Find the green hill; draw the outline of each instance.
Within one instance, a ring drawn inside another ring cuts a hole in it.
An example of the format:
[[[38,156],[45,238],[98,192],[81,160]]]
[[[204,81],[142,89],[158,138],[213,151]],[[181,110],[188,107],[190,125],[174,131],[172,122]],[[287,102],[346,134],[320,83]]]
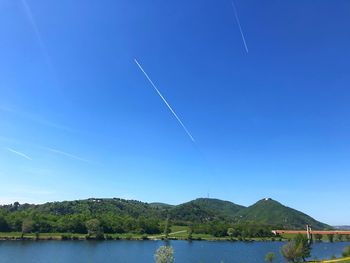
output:
[[[313,229],[323,229],[331,227],[320,222],[301,212],[283,205],[276,201],[269,198],[261,200],[254,204],[238,212],[235,217],[236,221],[241,222],[253,222],[266,225],[279,226],[280,228],[293,229],[304,229],[306,224],[311,225]]]
[[[228,227],[240,228],[249,225],[255,228],[263,227],[267,233],[271,228],[304,229],[306,224],[310,224],[315,229],[324,229],[330,226],[317,221],[309,216],[291,208],[285,206],[271,199],[261,200],[252,206],[246,207],[227,201],[217,199],[201,198],[175,206],[162,203],[146,203],[134,200],[127,200],[116,198],[105,199],[97,198],[83,200],[44,203],[40,205],[22,204],[17,203],[0,206],[0,231],[11,232],[20,232],[24,222],[29,224],[32,231],[37,232],[87,233],[86,222],[92,219],[97,219],[105,233],[131,233],[148,234],[161,233],[164,229],[165,220],[169,217],[171,225],[191,225],[196,226],[197,231],[203,233],[221,233],[217,235],[226,235]]]
[[[175,206],[173,205],[168,204],[164,203],[158,202],[152,202],[154,203],[149,203],[150,206],[155,208],[164,209],[169,209]]]
[[[179,220],[189,221],[200,222],[210,221],[216,219],[228,220],[233,218],[237,213],[245,207],[238,205],[231,202],[217,199],[199,198],[192,201],[176,206],[172,209],[170,211],[172,218]]]

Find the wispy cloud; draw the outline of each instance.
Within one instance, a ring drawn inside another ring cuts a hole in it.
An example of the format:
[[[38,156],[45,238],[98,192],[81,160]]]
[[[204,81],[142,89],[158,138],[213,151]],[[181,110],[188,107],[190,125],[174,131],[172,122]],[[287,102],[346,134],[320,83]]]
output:
[[[232,6],[236,21],[238,25],[242,39],[246,52],[248,53],[248,47],[246,41],[245,36],[242,29],[237,9],[234,3],[234,0],[232,0]]]
[[[41,125],[44,125],[53,128],[70,132],[75,132],[75,130],[71,128],[64,125],[49,121],[46,120],[38,116],[32,114],[26,113],[16,109],[6,106],[0,105],[0,111],[6,112],[17,115],[18,116],[26,119]]]
[[[41,49],[45,57],[46,61],[48,65],[51,69],[53,68],[52,65],[51,59],[48,52],[45,44],[41,36],[41,34],[37,25],[30,7],[26,0],[22,0],[22,5],[29,21],[31,24]]]
[[[43,148],[51,152],[65,156],[70,158],[84,162],[88,162],[89,163],[90,161],[86,159],[80,157],[76,155],[69,153],[59,150],[51,148],[45,147]]]
[[[32,160],[32,158],[25,154],[21,152],[15,150],[11,148],[6,148],[7,150],[15,154],[24,158],[28,160]]]
[[[160,92],[154,83],[139,63],[135,58],[134,61],[147,79],[160,97],[177,120],[189,137],[193,142],[195,142],[194,138],[181,120],[172,108],[164,97]]]

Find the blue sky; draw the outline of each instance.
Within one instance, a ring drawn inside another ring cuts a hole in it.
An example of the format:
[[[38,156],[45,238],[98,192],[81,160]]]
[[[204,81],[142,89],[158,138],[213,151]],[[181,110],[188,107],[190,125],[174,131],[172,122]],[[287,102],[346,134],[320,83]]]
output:
[[[148,201],[160,201],[175,204],[208,195],[246,205],[268,196],[330,224],[349,224],[348,180],[350,169],[350,109],[349,105],[350,61],[350,3],[346,1],[274,1],[236,0],[236,6],[249,51],[246,52],[230,1],[166,1],[162,0],[146,1],[113,0],[93,1],[4,0],[0,2],[0,181],[0,204],[17,201],[41,203],[46,201],[78,199],[92,197],[118,197]],[[136,57],[194,137],[193,143],[134,62]]]

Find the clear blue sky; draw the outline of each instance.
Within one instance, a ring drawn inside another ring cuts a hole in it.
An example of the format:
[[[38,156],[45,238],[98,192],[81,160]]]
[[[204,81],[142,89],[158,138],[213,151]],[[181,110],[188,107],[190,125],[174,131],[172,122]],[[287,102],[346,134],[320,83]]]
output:
[[[249,206],[263,197],[271,197],[329,224],[350,224],[349,194],[350,150],[350,51],[350,2],[345,0],[235,1],[249,51],[246,53],[230,0],[211,1],[117,0],[92,1],[2,0],[0,6],[0,204],[17,201],[41,203],[46,201],[78,199],[92,197],[118,197],[176,204],[196,198],[210,196]],[[138,60],[195,138],[193,143],[134,62],[134,57]]]

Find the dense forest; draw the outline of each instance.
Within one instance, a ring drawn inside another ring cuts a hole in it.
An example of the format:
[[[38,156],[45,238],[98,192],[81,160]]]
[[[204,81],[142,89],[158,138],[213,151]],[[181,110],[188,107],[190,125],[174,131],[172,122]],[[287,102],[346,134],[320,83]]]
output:
[[[272,228],[304,228],[305,224],[310,224],[319,229],[329,227],[296,210],[286,207],[272,199],[264,199],[249,207],[242,206],[226,201],[215,199],[200,198],[180,205],[175,206],[159,203],[146,203],[138,201],[115,198],[111,199],[100,199],[92,198],[85,200],[55,202],[38,205],[13,203],[13,204],[0,206],[0,232],[45,233],[117,233],[158,234],[171,231],[171,225],[188,226],[191,233],[209,234],[217,237],[221,237],[229,235],[233,237],[263,237],[270,236]]]

